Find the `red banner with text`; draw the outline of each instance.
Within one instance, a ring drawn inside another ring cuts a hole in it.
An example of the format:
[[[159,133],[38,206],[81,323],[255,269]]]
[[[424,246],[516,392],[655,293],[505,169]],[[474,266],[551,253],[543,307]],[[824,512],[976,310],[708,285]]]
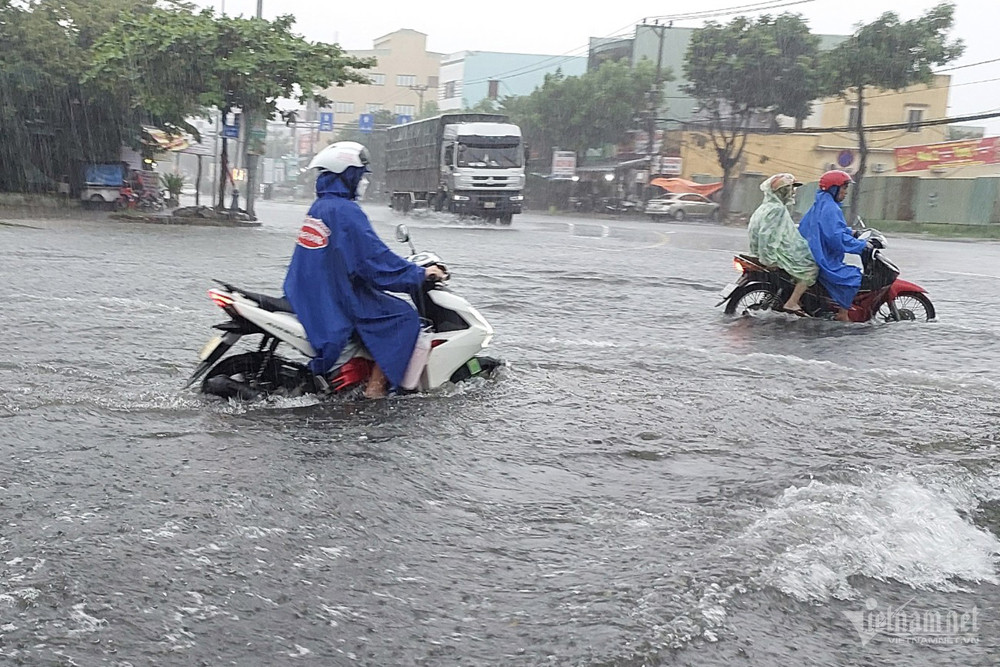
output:
[[[938,167],[953,167],[1000,163],[1000,137],[989,137],[980,139],[947,142],[917,146],[895,148],[896,172],[918,171]]]

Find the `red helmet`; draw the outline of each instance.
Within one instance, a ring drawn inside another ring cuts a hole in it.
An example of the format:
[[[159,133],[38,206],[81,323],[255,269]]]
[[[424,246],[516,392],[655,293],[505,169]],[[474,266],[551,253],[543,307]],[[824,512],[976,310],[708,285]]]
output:
[[[854,183],[851,175],[844,171],[840,170],[831,170],[822,174],[819,180],[819,189],[824,191],[834,186],[841,186]]]

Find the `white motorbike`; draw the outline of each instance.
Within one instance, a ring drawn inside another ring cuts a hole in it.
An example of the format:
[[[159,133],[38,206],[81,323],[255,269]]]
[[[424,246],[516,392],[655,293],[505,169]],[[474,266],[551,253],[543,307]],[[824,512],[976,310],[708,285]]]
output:
[[[200,362],[187,383],[188,388],[204,376],[201,387],[203,393],[229,398],[251,400],[273,395],[294,397],[306,394],[330,394],[346,392],[360,386],[369,378],[374,362],[356,337],[350,341],[330,372],[322,376],[312,374],[306,363],[317,355],[287,299],[247,291],[227,283],[219,282],[220,287],[208,290],[209,298],[229,316],[230,320],[213,326],[222,333],[210,340],[199,353]],[[413,298],[422,325],[416,348],[427,351],[425,365],[417,373],[414,391],[428,391],[477,376],[488,376],[504,362],[482,354],[493,338],[494,329],[468,301],[450,291],[442,282],[427,282]],[[416,253],[405,225],[398,225],[396,239],[410,244],[412,254],[406,259],[422,267],[437,266],[445,268],[438,256],[431,252]],[[261,335],[256,349],[226,356],[236,343],[244,337]],[[282,344],[306,358],[300,361],[277,354]]]

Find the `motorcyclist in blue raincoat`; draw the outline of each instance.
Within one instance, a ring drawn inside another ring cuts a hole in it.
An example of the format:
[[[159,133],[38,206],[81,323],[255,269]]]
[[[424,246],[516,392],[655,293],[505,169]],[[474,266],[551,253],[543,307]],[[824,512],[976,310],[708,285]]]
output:
[[[854,182],[851,176],[844,171],[834,170],[823,174],[819,181],[819,188],[814,203],[799,223],[799,231],[808,243],[819,270],[819,280],[838,307],[835,317],[838,321],[849,321],[848,311],[861,284],[862,273],[858,267],[845,263],[844,258],[846,253],[861,254],[867,246],[867,242],[856,238],[847,224],[840,206],[846,197],[848,186]]]
[[[422,268],[396,255],[378,237],[358,203],[366,188],[369,159],[367,148],[356,142],[337,142],[319,152],[308,166],[319,170],[316,185],[317,196],[300,231],[284,283],[284,291],[317,354],[310,364],[311,370],[320,376],[332,370],[345,347],[354,336],[358,337],[376,363],[364,394],[371,399],[387,395],[387,383],[394,388],[400,384],[414,350],[419,331],[419,315],[408,302],[386,292],[413,293],[429,278],[445,279],[445,273],[438,267]]]

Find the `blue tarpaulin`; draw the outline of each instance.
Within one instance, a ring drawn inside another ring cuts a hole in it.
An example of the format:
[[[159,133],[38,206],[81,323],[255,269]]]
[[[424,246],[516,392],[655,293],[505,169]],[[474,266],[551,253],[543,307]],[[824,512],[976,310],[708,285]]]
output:
[[[85,171],[85,184],[91,186],[102,186],[117,187],[121,185],[124,179],[124,173],[122,164],[91,164],[86,166]]]

